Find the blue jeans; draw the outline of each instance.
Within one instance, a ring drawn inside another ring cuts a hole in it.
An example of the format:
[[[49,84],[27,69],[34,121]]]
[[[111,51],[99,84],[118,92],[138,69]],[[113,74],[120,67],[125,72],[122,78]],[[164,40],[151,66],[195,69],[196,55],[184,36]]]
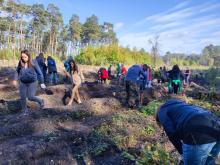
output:
[[[57,81],[57,73],[55,72],[51,72],[53,73],[49,73],[50,80],[50,84],[53,84],[53,81],[56,85]]]
[[[209,143],[208,144],[194,145],[183,144],[182,149],[183,147],[183,153],[184,165],[215,165],[215,159],[218,155],[220,151],[220,141],[217,142]]]

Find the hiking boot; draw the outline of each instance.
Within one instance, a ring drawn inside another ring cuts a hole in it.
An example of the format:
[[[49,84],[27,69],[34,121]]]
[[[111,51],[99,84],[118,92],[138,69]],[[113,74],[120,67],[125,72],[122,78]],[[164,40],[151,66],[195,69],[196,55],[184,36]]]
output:
[[[44,101],[43,98],[40,104],[40,109],[43,109],[44,107]]]

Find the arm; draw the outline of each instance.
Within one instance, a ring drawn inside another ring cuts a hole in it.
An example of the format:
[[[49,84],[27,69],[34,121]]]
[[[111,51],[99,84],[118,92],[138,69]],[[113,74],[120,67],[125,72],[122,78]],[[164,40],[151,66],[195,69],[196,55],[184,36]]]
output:
[[[182,155],[183,151],[182,150],[182,143],[178,137],[179,136],[173,135],[167,137],[169,138],[169,139],[174,146],[176,148],[180,155]]]
[[[143,76],[143,79],[147,79],[147,77],[142,69],[139,74],[139,76]]]
[[[37,75],[39,78],[40,83],[43,84],[44,82],[44,78],[39,66],[37,62],[34,62],[33,66],[37,74]]]
[[[79,67],[79,75],[82,81],[84,82],[85,79],[81,69]]]
[[[181,155],[182,153],[182,144],[181,140],[178,135],[178,133],[173,122],[172,121],[172,120],[166,112],[162,112],[163,111],[162,109],[160,114],[158,117],[161,124],[162,124],[165,131],[169,139],[174,146]]]

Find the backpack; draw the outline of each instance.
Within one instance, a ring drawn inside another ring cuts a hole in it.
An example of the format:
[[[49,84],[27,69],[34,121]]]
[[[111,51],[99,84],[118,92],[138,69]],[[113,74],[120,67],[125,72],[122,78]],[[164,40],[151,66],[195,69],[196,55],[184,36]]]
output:
[[[70,70],[70,66],[68,61],[65,61],[64,64],[65,69],[68,73]]]
[[[55,66],[55,61],[51,59],[49,60],[48,61],[48,65]]]
[[[20,81],[23,83],[32,83],[36,80],[35,79],[36,74],[33,72],[36,72],[36,70],[34,66],[32,67],[33,71],[31,72],[32,71],[27,72],[27,71],[24,73],[25,74],[20,77]],[[21,70],[21,66],[18,66],[17,71],[18,75],[19,75]]]

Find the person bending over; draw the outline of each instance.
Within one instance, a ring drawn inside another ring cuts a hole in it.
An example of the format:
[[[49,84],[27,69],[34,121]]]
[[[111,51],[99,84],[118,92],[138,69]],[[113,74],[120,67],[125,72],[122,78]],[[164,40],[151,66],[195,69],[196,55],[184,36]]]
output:
[[[183,156],[184,165],[214,165],[220,150],[220,118],[215,115],[209,111],[197,106],[192,105],[188,104],[181,100],[177,99],[171,99],[164,104],[157,110],[156,115],[156,119],[160,126],[162,125],[169,139],[175,147],[179,153]]]

